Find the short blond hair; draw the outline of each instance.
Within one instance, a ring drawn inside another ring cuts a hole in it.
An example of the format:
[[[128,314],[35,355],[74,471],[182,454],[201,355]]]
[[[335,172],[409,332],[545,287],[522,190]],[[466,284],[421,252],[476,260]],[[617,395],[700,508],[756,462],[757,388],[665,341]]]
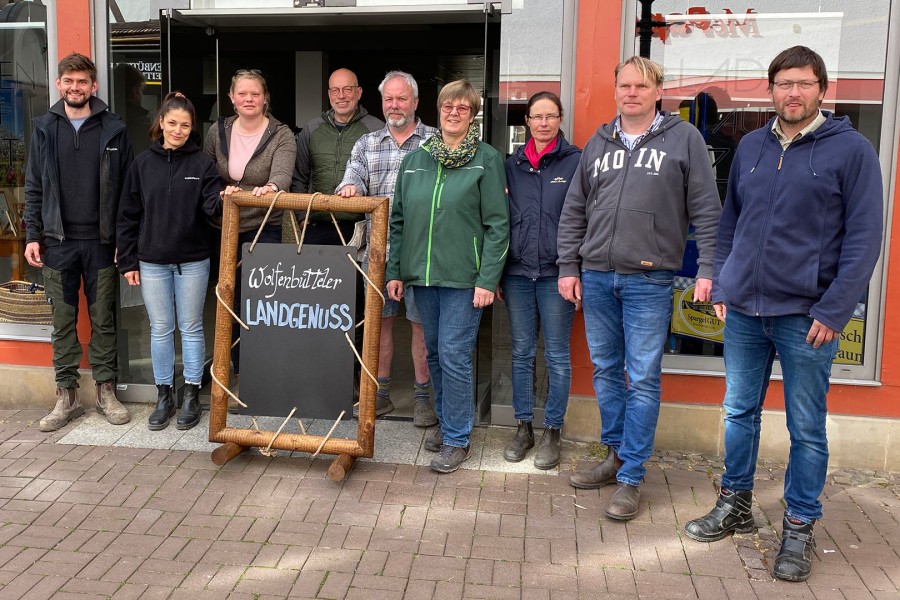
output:
[[[639,56],[633,56],[618,65],[615,70],[615,77],[617,78],[622,69],[626,66],[631,65],[640,73],[644,81],[660,86],[663,84],[664,76],[664,71],[661,65],[647,58]]]
[[[481,106],[481,97],[472,84],[467,80],[461,79],[449,83],[444,86],[439,93],[437,100],[437,107],[440,112],[441,105],[457,100],[465,100],[471,108],[473,116],[479,113]]]

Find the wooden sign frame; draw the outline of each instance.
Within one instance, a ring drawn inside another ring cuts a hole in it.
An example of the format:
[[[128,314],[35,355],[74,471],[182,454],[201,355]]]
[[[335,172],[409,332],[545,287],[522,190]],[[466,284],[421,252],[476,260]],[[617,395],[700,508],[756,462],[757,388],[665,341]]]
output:
[[[343,479],[357,457],[372,458],[374,451],[375,404],[377,385],[364,371],[360,379],[359,412],[357,439],[351,439],[227,427],[227,393],[219,384],[213,382],[209,423],[209,441],[223,444],[212,452],[212,461],[221,466],[251,447],[270,448],[292,451],[319,452],[336,455],[328,471],[329,478],[336,481]],[[382,302],[376,289],[384,290],[385,255],[389,215],[389,200],[382,197],[358,197],[348,198],[318,194],[298,194],[281,192],[273,203],[276,210],[346,212],[371,214],[368,276],[373,285],[366,284],[363,346],[361,356],[363,363],[372,374],[377,373],[381,324]],[[249,192],[236,192],[224,198],[223,207],[221,258],[218,283],[220,302],[217,306],[212,372],[216,381],[229,382],[229,366],[232,341],[232,316],[222,303],[233,306],[235,275],[237,263],[240,208],[258,208],[269,209],[273,202],[272,194],[255,197]]]

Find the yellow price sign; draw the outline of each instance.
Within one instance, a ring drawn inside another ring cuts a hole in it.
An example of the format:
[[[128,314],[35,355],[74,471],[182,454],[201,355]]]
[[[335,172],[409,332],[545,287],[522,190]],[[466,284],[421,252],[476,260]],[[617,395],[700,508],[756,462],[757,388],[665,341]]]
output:
[[[864,320],[859,318],[852,318],[842,332],[838,350],[834,362],[835,364],[856,365],[861,365],[863,362],[864,350]]]
[[[671,332],[703,340],[723,342],[724,323],[717,318],[712,303],[693,302],[694,285],[683,290],[675,289],[673,300],[673,312]]]

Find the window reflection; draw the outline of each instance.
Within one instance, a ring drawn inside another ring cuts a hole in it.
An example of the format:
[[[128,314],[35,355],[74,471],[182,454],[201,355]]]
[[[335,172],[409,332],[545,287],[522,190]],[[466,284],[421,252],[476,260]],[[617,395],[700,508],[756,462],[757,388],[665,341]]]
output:
[[[657,0],[653,6],[656,20],[666,20],[670,27],[655,30],[650,56],[666,69],[662,107],[692,122],[705,136],[723,200],[732,150],[744,135],[765,125],[775,115],[768,90],[768,63],[778,52],[793,45],[807,45],[823,55],[829,72],[829,86],[821,108],[849,118],[855,128],[878,149],[881,138],[889,0],[867,0],[863,2],[834,4],[840,11],[823,12],[819,0],[795,1],[788,6],[774,0],[762,0],[752,3],[732,2],[725,8],[699,5],[678,0]],[[693,305],[688,294],[696,271],[696,246],[689,240],[682,269],[679,275],[668,350],[670,354],[722,356],[721,329],[713,319],[704,319],[712,313],[711,307]],[[864,359],[867,301],[862,297],[843,337],[835,365],[862,365]]]
[[[31,140],[31,121],[48,110],[50,102],[47,59],[46,8],[40,3],[25,1],[16,3],[5,3],[0,9],[0,285],[12,281],[42,282],[41,271],[28,266],[23,257],[25,244],[24,197],[25,170],[28,150]],[[6,332],[9,324],[16,326],[34,321],[13,311],[4,311],[0,306],[0,330]]]

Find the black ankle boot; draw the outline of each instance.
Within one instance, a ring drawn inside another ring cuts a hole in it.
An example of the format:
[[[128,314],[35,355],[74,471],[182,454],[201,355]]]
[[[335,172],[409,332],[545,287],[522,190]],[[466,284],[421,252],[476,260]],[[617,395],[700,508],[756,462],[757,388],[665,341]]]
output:
[[[180,430],[187,430],[192,428],[198,424],[200,419],[201,411],[199,400],[199,385],[193,384],[186,384],[184,388],[182,404],[177,417],[176,424],[176,428]]]
[[[534,466],[538,469],[547,470],[558,466],[560,462],[560,437],[561,429],[548,428],[544,428],[544,432],[534,456]]]
[[[534,436],[532,422],[521,421],[517,421],[518,426],[515,436],[506,446],[504,452],[504,459],[510,462],[518,462],[524,459],[528,449],[534,447]]]
[[[710,542],[722,539],[731,532],[740,533],[750,533],[756,529],[754,519],[751,512],[752,490],[742,490],[732,491],[723,488],[714,508],[704,517],[689,521],[684,528],[685,534],[692,539],[703,542]]]
[[[811,571],[811,562],[812,550],[815,546],[813,531],[814,522],[808,524],[798,520],[790,519],[785,516],[783,522],[782,545],[775,562],[774,575],[780,579],[790,581],[804,581],[809,578]]]
[[[168,426],[170,418],[175,414],[175,405],[172,396],[171,386],[167,384],[157,385],[158,395],[156,408],[150,415],[148,419],[148,429],[154,431],[163,430]]]

